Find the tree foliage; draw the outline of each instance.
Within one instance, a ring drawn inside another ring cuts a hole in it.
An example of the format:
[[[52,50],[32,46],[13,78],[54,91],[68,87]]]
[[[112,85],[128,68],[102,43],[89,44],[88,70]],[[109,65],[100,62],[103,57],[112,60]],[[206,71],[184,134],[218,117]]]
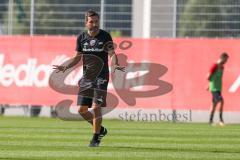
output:
[[[177,35],[180,37],[240,37],[240,20],[239,22],[240,16],[240,1],[238,0],[188,0],[185,5],[183,10],[180,14],[178,25],[178,31]]]

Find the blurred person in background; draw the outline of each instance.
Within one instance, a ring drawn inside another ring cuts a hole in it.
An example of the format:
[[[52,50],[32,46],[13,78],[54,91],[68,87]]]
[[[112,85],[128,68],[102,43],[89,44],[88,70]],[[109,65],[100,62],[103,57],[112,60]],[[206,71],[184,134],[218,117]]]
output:
[[[229,57],[230,56],[226,53],[222,53],[220,56],[219,60],[212,66],[209,73],[208,74],[207,78],[209,82],[209,86],[208,89],[212,94],[212,104],[210,112],[210,116],[209,123],[211,126],[213,123],[213,119],[217,104],[220,104],[219,115],[220,120],[219,125],[224,126],[223,114],[224,100],[223,96],[222,95],[222,79],[224,70],[224,66],[226,63]]]

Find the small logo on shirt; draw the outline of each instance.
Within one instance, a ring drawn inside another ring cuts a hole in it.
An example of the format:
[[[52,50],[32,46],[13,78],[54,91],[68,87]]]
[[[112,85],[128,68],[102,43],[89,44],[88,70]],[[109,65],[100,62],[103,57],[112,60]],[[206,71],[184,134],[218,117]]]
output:
[[[91,39],[87,42],[84,42],[83,45],[83,51],[86,52],[103,52],[104,51],[103,47],[102,47],[99,45],[104,43],[102,42],[100,42],[96,39]]]
[[[96,44],[96,40],[94,39],[92,40],[90,40],[90,46],[94,46]]]

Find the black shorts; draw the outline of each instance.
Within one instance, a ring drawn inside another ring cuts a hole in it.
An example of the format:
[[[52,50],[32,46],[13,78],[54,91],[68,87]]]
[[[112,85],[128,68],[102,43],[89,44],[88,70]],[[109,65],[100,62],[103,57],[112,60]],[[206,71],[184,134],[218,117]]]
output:
[[[102,107],[105,107],[106,105],[107,89],[109,78],[105,78],[100,77],[93,81],[85,79],[84,78],[79,81],[79,86],[80,88],[78,94],[77,105],[84,106],[88,106],[90,109],[91,107],[93,102],[98,105]]]
[[[223,99],[222,95],[220,91],[213,91],[211,92],[212,94],[212,102],[215,103],[216,103],[223,100]]]

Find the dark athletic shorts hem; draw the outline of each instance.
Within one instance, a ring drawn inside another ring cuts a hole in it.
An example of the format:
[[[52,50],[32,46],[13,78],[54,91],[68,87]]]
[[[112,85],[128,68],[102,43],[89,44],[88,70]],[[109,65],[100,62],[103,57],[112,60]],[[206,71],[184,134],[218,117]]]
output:
[[[104,79],[105,78],[99,78],[95,81],[90,81],[85,79],[81,79],[79,82],[79,91],[77,101],[77,105],[83,106],[87,106],[91,109],[93,102],[101,107],[106,107],[107,88],[108,84],[108,78]]]
[[[220,91],[214,91],[210,92],[212,93],[212,102],[215,103],[222,101],[223,99],[222,95]]]

